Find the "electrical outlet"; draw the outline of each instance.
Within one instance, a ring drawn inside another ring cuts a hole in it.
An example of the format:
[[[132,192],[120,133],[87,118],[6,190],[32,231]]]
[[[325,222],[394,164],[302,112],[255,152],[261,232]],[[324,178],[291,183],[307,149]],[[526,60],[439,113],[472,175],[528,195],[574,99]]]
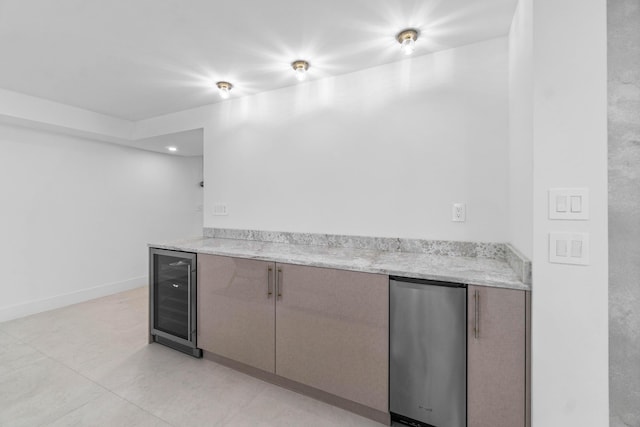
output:
[[[454,203],[452,207],[452,221],[455,222],[465,222],[466,220],[466,205],[463,203]]]

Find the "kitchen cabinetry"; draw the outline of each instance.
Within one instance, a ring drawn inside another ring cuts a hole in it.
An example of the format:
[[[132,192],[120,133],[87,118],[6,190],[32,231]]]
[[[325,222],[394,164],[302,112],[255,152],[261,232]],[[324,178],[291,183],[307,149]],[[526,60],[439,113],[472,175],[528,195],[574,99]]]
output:
[[[271,373],[275,372],[275,297],[273,293],[273,284],[275,263],[253,260],[201,254],[198,258],[198,274],[201,279],[197,290],[198,314],[198,345],[202,349]]]
[[[523,291],[475,286],[468,286],[468,339],[467,348],[468,360],[467,395],[468,427],[524,427],[526,418],[526,346],[526,293]]]
[[[259,370],[275,383],[288,386],[284,381],[301,385],[388,414],[389,278],[385,275],[313,267],[203,254],[198,254],[199,285],[197,292],[198,346],[207,352]],[[528,322],[529,296],[525,291],[469,285],[467,315],[467,413],[468,427],[525,427],[528,416]]]
[[[201,254],[198,258],[200,284],[198,291],[199,346],[204,350],[348,400],[388,413],[388,276],[375,274],[267,262]]]
[[[281,376],[310,386],[388,413],[388,307],[389,283],[388,276],[375,274],[320,268],[277,264],[278,298],[276,313],[276,373]]]

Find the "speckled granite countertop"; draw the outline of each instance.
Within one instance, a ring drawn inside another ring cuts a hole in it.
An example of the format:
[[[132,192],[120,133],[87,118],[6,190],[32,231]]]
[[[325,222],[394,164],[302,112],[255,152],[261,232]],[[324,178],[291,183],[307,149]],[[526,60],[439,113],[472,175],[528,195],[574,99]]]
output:
[[[532,286],[523,283],[506,261],[499,259],[434,255],[421,253],[397,252],[367,249],[319,246],[258,241],[200,237],[164,243],[148,244],[149,247],[277,262],[364,272],[406,277],[463,283],[473,285],[479,285],[530,291]]]

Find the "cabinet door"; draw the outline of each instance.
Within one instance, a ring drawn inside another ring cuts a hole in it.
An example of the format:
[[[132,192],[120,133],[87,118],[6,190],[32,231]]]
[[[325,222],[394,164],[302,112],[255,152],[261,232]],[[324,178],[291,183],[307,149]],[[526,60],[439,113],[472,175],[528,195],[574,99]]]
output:
[[[525,323],[525,291],[484,287],[468,286],[468,403],[468,427],[516,427],[525,425],[525,342],[526,338]]]
[[[389,276],[320,268],[277,264],[279,291],[276,312],[276,374],[384,412],[388,412],[388,316]]]
[[[275,368],[275,296],[273,292],[273,284],[275,263],[211,255],[198,255],[198,347],[202,349],[251,366],[273,373]]]

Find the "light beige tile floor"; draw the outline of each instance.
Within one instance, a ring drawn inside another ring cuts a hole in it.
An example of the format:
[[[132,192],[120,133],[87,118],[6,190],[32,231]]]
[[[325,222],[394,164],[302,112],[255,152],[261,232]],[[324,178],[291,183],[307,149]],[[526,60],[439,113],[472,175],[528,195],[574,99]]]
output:
[[[147,288],[141,288],[0,324],[0,426],[118,426],[319,426],[382,426],[374,422],[315,400],[261,381],[210,361],[193,358],[158,344],[147,344],[148,302]]]

